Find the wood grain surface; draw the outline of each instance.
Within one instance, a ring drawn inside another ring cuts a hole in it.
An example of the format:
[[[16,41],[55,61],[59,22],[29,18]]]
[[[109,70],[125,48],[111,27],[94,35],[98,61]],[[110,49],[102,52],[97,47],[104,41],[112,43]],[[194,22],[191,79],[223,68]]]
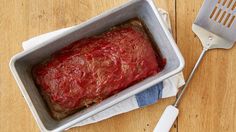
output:
[[[17,85],[10,72],[8,66],[9,61],[12,56],[22,50],[21,45],[22,41],[26,40],[34,36],[61,28],[78,24],[87,20],[92,17],[97,15],[108,9],[115,7],[127,1],[128,0],[0,0],[0,92],[0,132],[30,132],[39,131],[35,121],[24,100]],[[236,48],[229,50],[213,50],[208,52],[196,73],[180,105],[180,115],[171,132],[236,132]],[[156,4],[161,8],[167,10],[170,14],[174,36],[185,59],[186,63],[184,72],[186,78],[201,52],[201,45],[198,39],[191,30],[191,26],[203,1],[201,0],[156,0]],[[71,132],[149,132],[152,131],[166,106],[172,103],[175,98],[169,98],[160,101],[153,105],[117,116],[97,123],[77,128],[70,129]]]

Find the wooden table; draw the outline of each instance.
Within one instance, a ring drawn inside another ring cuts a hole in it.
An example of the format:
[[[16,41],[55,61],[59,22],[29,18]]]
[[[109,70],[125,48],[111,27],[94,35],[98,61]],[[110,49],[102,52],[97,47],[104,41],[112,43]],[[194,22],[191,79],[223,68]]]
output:
[[[108,9],[124,3],[127,0],[1,0],[0,5],[0,73],[0,132],[13,132],[21,131],[28,132],[39,131],[35,121],[26,104],[9,70],[8,65],[11,56],[22,50],[21,45],[22,41],[26,40],[34,36],[61,28],[78,24]],[[214,50],[209,52],[205,57],[194,77],[180,105],[180,115],[171,132],[236,132],[236,48],[227,51],[223,50]],[[185,59],[186,63],[184,72],[186,78],[197,59],[201,51],[201,45],[198,38],[192,32],[191,27],[203,0],[157,0],[156,3],[158,6],[167,10],[170,14],[174,36]],[[171,98],[160,101],[153,105],[114,117],[98,123],[68,130],[72,132],[80,132],[84,131],[89,132],[151,132],[165,107],[173,102],[175,98]]]

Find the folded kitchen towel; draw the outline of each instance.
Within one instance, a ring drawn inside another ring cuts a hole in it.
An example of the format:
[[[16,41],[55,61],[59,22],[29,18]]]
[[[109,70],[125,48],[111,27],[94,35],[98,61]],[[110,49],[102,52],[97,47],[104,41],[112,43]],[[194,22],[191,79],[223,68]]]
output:
[[[178,88],[182,86],[185,82],[182,73],[180,73],[176,75],[167,79],[160,83],[152,87],[123,101],[111,107],[84,120],[80,122],[74,126],[73,127],[86,125],[89,124],[97,122],[111,117],[122,113],[128,112],[141,107],[144,107],[151,104],[155,103],[161,98],[165,98],[169,97],[174,96],[177,94]],[[28,40],[23,42],[22,45],[24,50],[27,50],[33,47],[46,41],[52,37],[56,36],[64,32],[73,28],[75,27],[73,26],[71,27],[65,28],[55,31],[41,35],[34,37]],[[169,16],[167,12],[161,9],[158,10],[166,24],[166,25],[171,32],[171,30]]]

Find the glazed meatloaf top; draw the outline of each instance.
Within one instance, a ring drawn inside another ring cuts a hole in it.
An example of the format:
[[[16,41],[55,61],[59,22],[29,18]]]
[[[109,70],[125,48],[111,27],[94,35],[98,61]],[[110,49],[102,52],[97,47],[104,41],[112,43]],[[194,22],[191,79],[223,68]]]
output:
[[[61,119],[85,107],[87,107],[93,103],[97,103],[137,82],[157,73],[163,69],[165,62],[159,55],[155,53],[152,47],[150,39],[139,22],[131,22],[121,26],[117,26],[102,34],[82,39],[75,42],[55,53],[51,55],[50,59],[33,67],[32,73],[36,83],[40,91],[47,103],[54,118],[57,119]]]

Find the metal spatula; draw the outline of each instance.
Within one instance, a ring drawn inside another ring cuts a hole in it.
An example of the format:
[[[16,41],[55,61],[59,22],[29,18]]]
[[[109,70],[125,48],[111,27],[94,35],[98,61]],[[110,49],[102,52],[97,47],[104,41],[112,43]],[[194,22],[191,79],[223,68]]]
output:
[[[202,59],[205,53],[210,49],[214,49],[218,48],[229,49],[233,46],[235,41],[236,41],[236,0],[205,0],[195,21],[192,27],[193,32],[198,36],[201,41],[203,48],[202,52],[192,71],[189,76],[188,80],[187,80],[185,85],[180,92],[174,104],[167,107],[161,117],[157,125],[154,130],[154,132],[169,132],[169,131],[177,117],[179,113],[179,111],[177,107],[180,100],[192,77],[194,73]]]

